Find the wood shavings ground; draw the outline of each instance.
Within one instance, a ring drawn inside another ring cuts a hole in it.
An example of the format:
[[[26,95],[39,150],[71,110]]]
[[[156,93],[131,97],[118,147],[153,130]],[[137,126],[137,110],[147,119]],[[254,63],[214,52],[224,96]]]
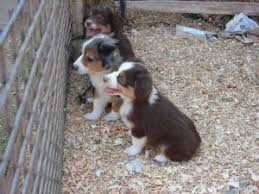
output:
[[[129,36],[138,57],[144,60],[153,77],[156,87],[182,110],[194,120],[202,138],[203,142],[201,148],[195,157],[190,162],[172,163],[164,165],[159,165],[152,160],[155,154],[154,150],[147,149],[141,154],[133,158],[129,158],[123,153],[124,149],[130,145],[130,140],[126,128],[121,121],[111,122],[100,120],[96,122],[85,121],[82,116],[86,111],[90,111],[91,107],[78,105],[77,96],[87,83],[84,78],[70,72],[65,134],[63,194],[108,193],[258,193],[259,181],[258,182],[259,168],[258,158],[259,152],[259,89],[257,83],[256,70],[259,64],[259,43],[246,47],[236,40],[222,40],[206,43],[195,40],[177,39],[174,36],[176,24],[200,28],[202,21],[183,18],[181,15],[150,13],[139,13],[135,12],[130,14],[131,21],[135,21],[128,30]],[[136,159],[144,167],[140,171],[131,173],[123,164]],[[207,30],[218,31],[216,27],[206,23]]]

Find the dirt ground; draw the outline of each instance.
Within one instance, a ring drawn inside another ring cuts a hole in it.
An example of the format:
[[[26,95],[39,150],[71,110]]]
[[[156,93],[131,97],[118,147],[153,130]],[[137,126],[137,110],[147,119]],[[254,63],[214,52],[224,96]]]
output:
[[[234,39],[220,40],[213,42],[201,42],[197,40],[181,39],[175,37],[175,24],[180,24],[220,32],[220,29],[200,20],[196,20],[185,18],[179,15],[151,13],[131,13],[132,27],[127,30],[137,56],[144,60],[153,77],[156,87],[183,111],[194,120],[203,142],[197,154],[191,161],[179,163],[175,162],[160,165],[153,161],[155,151],[148,148],[141,154],[132,158],[126,156],[122,151],[131,144],[126,128],[121,121],[111,122],[100,120],[96,122],[84,121],[83,114],[91,110],[90,106],[78,105],[77,96],[87,84],[84,78],[72,72],[70,74],[67,107],[65,137],[63,192],[65,194],[71,193],[78,194],[92,193],[96,194],[103,193],[223,193],[231,194],[238,193],[259,193],[259,89],[258,76],[259,56],[259,42],[251,46],[246,46]]]

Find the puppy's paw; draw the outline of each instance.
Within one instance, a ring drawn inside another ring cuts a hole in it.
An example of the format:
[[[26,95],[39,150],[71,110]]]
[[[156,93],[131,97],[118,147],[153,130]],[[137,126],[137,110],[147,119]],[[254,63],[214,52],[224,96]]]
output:
[[[129,156],[134,156],[140,153],[141,151],[142,150],[138,147],[133,145],[129,147],[124,150],[124,153],[128,155]]]
[[[159,154],[155,156],[154,159],[156,162],[161,163],[166,163],[168,160],[165,155],[161,154]]]
[[[84,116],[85,119],[88,120],[93,120],[93,121],[98,119],[100,116],[100,115],[93,112],[91,113],[86,113]]]
[[[120,117],[120,116],[118,112],[111,111],[111,112],[104,116],[104,120],[109,121],[115,121],[121,118]]]

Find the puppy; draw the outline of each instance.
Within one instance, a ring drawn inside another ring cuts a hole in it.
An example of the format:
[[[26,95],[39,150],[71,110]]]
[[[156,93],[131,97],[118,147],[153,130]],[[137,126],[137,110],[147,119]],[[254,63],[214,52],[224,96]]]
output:
[[[190,119],[165,97],[158,92],[152,84],[152,78],[142,62],[123,62],[117,71],[104,76],[105,88],[105,92],[110,95],[120,95],[123,99],[123,103],[120,109],[120,114],[123,121],[130,130],[133,145],[123,151],[128,155],[133,156],[139,154],[146,144],[153,146],[159,146],[161,152],[153,158],[158,162],[164,163],[169,159],[172,161],[185,161],[191,159],[201,142],[201,139],[192,120]]]
[[[118,48],[120,52],[120,56],[124,59],[122,60],[127,60],[131,58],[134,58],[135,56],[132,46],[129,40],[126,35],[122,32],[122,27],[123,27],[120,16],[116,13],[109,7],[105,6],[97,6],[92,8],[90,12],[88,17],[84,20],[85,35],[85,39],[88,39],[93,37],[99,34],[106,34],[112,36],[116,39],[118,40]],[[87,93],[88,90],[85,90],[83,93],[78,96],[79,98],[80,103],[86,103],[87,101],[85,97]],[[120,100],[116,97],[115,97],[111,100],[114,101],[112,104],[116,110],[120,103]],[[79,52],[74,55],[79,56]],[[75,45],[79,44],[79,41],[78,44],[75,40]],[[78,46],[73,47],[78,48]],[[80,50],[78,49],[73,49],[76,50]]]
[[[104,88],[103,77],[107,74],[118,68],[118,66],[122,61],[119,51],[117,47],[117,40],[105,35],[100,34],[95,36],[84,43],[82,49],[82,53],[77,60],[73,63],[74,68],[80,75],[84,75],[88,74],[90,78],[91,83],[94,88],[93,111],[84,115],[85,119],[90,120],[94,120],[99,119],[107,104],[107,103],[111,101],[111,96],[104,93]],[[119,119],[119,112],[112,111],[103,118],[109,120],[115,120]]]
[[[90,12],[89,17],[85,19],[84,25],[85,27],[85,37],[88,38],[95,36],[100,33],[105,34],[114,34],[114,38],[118,40],[118,47],[120,51],[120,54],[125,60],[136,57],[133,51],[132,46],[129,40],[126,35],[122,32],[122,24],[121,19],[119,15],[113,12],[111,8],[102,6],[98,6],[93,8]]]
[[[116,13],[109,7],[105,6],[96,6],[91,9],[88,15],[89,16],[84,19],[84,33],[83,37],[79,37],[75,38],[72,42],[72,49],[73,55],[77,58],[80,54],[79,50],[80,52],[83,43],[84,41],[93,37],[99,34],[104,34],[111,35],[116,39],[118,40],[118,46],[122,57],[126,60],[135,57],[135,55],[130,42],[126,35],[123,32],[123,24],[122,24],[120,16]]]

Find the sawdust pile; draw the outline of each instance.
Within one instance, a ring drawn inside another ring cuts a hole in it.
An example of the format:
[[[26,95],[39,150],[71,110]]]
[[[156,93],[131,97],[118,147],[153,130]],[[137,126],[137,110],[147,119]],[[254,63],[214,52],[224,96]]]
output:
[[[201,28],[218,32],[217,28],[199,20],[187,19],[179,15],[151,13],[139,13],[135,12],[130,14],[132,26],[128,29],[128,33],[138,57],[144,60],[153,77],[156,87],[189,116],[194,120],[202,138],[203,142],[201,148],[195,157],[190,162],[172,163],[164,165],[159,165],[152,160],[156,151],[147,149],[139,156],[130,159],[123,153],[123,149],[130,145],[130,139],[125,126],[119,121],[110,123],[102,120],[95,122],[88,122],[83,119],[83,113],[91,111],[91,106],[78,106],[77,96],[87,84],[83,78],[71,72],[69,83],[65,136],[63,194],[74,193],[78,194],[93,193],[202,193],[259,193],[259,90],[258,86],[259,46],[258,42],[251,46],[246,47],[236,40],[222,40],[206,43],[195,40],[178,39],[174,37],[176,24]]]

